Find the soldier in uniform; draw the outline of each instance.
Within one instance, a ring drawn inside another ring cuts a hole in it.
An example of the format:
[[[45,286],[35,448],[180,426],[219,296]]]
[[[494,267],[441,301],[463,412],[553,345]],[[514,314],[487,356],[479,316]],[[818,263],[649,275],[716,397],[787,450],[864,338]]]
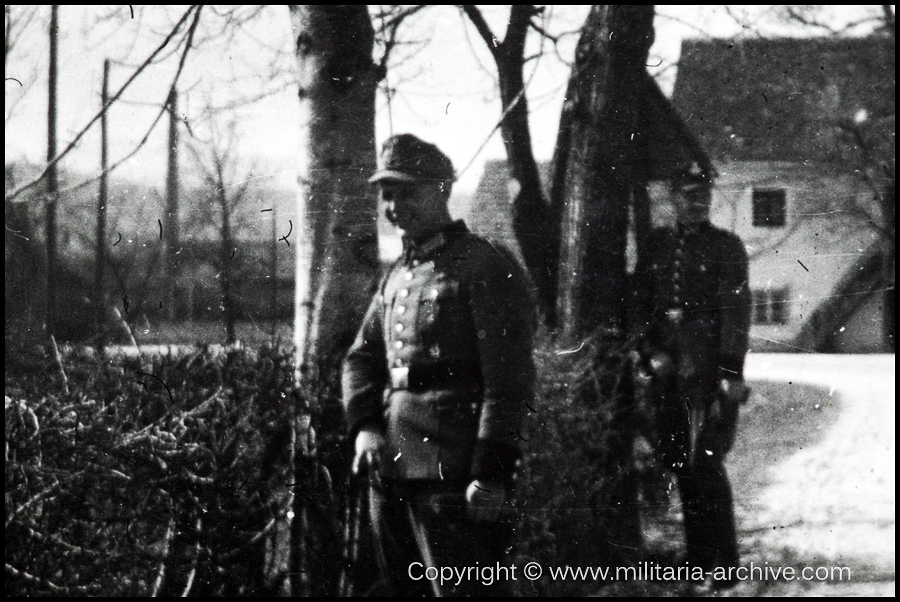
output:
[[[355,448],[354,471],[367,467],[374,477],[372,517],[383,588],[396,595],[456,595],[510,591],[503,578],[490,584],[470,578],[443,586],[423,578],[424,566],[479,567],[502,565],[511,537],[509,494],[519,455],[521,421],[533,394],[532,341],[536,309],[526,275],[509,252],[470,232],[463,222],[451,219],[447,206],[454,174],[451,161],[435,146],[408,134],[390,137],[384,146],[380,168],[369,180],[379,185],[386,217],[403,233],[403,252],[382,281],[343,365],[343,397]]]
[[[670,182],[677,227],[654,229],[637,270],[639,304],[649,318],[641,346],[642,368],[654,420],[656,447],[666,468],[676,472],[682,503],[688,562],[709,572],[719,567],[737,566],[738,556],[731,491],[723,462],[735,436],[739,405],[749,393],[743,382],[743,365],[748,343],[750,308],[747,254],[738,236],[709,224],[711,193],[709,175],[696,166],[679,169]],[[711,585],[728,586],[723,581]]]

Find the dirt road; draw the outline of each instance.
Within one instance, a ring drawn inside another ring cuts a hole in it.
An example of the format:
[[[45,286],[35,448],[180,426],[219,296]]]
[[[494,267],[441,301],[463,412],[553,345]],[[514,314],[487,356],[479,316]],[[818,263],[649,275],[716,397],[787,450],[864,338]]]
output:
[[[895,356],[780,355],[749,355],[746,375],[755,392],[742,413],[739,437],[727,463],[734,490],[742,564],[803,567],[846,567],[842,577],[821,581],[743,582],[734,593],[742,595],[895,595]]]
[[[742,566],[769,567],[768,576],[781,569],[781,577],[748,581],[721,595],[738,596],[893,596],[895,592],[895,379],[894,355],[869,355],[865,356],[750,354],[745,372],[754,392],[742,410],[738,438],[726,463],[734,493],[737,526]],[[682,547],[681,519],[676,496],[664,516],[648,517],[651,546],[672,550]],[[815,577],[817,569],[824,580],[784,579],[783,567]],[[680,589],[651,592],[658,595],[682,594]]]

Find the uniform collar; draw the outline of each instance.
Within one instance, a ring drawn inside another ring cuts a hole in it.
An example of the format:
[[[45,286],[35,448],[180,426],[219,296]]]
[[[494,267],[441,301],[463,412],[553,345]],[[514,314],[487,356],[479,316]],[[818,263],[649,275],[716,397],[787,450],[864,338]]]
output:
[[[677,226],[677,234],[682,237],[693,235],[702,232],[711,226],[710,221],[702,221],[700,222],[694,222],[685,224],[679,223]]]
[[[413,238],[405,236],[402,238],[403,246],[403,256],[404,263],[408,262],[414,259],[422,260],[427,259],[445,246],[453,239],[459,235],[469,231],[466,225],[462,220],[458,220],[451,223],[437,231],[420,237]]]

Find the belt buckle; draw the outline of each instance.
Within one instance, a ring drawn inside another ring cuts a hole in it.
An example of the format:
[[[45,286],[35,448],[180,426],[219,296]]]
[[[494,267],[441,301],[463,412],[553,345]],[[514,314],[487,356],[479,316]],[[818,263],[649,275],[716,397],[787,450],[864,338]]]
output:
[[[409,386],[409,366],[405,367],[396,367],[390,369],[391,381],[391,385],[393,389],[407,389]]]
[[[667,318],[673,323],[677,324],[681,322],[683,317],[683,310],[680,308],[671,308],[666,311]]]

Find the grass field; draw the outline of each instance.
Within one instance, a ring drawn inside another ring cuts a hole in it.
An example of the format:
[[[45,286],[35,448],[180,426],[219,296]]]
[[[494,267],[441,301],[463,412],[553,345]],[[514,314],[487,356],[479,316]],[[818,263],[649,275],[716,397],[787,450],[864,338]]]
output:
[[[145,324],[135,329],[133,334],[139,345],[213,345],[225,343],[226,335],[224,323],[220,321],[207,321],[173,322],[160,321]],[[254,347],[264,343],[289,343],[292,339],[293,322],[287,321],[241,321],[236,324],[237,339],[245,346]]]

